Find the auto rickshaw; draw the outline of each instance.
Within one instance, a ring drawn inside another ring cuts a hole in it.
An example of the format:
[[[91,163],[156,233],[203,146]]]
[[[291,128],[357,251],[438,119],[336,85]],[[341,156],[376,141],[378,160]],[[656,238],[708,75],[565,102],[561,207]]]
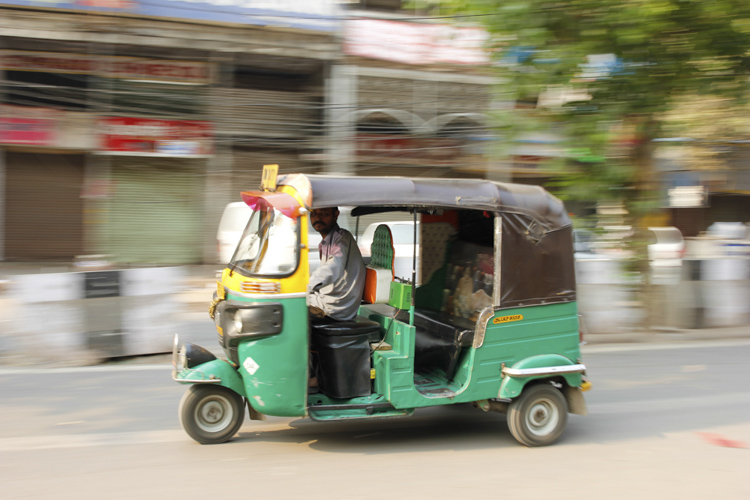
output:
[[[265,415],[309,418],[319,421],[409,416],[418,408],[469,403],[484,411],[505,412],[510,433],[525,446],[551,445],[563,432],[568,413],[587,414],[582,392],[589,387],[579,347],[582,342],[577,309],[571,222],[561,201],[538,186],[519,185],[476,179],[323,176],[302,174],[270,175],[263,189],[240,193],[253,212],[230,263],[221,274],[210,310],[226,359],[219,359],[203,347],[173,341],[173,380],[190,386],[180,402],[179,416],[186,433],[201,444],[222,443],[233,437],[242,426],[246,407],[252,420],[262,420]],[[307,312],[308,252],[318,252],[308,246],[308,214],[311,209],[353,205],[352,216],[405,210],[414,217],[415,255],[411,281],[392,278],[393,247],[387,227],[377,229],[373,242],[363,300],[356,320],[310,325]],[[319,389],[310,391],[307,380],[316,374]]]

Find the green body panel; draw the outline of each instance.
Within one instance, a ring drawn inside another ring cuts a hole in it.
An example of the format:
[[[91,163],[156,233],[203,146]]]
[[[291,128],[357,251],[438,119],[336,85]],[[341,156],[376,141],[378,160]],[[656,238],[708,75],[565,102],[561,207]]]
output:
[[[522,320],[495,324],[492,320],[488,323],[482,348],[476,349],[476,357],[473,370],[474,386],[489,398],[502,398],[518,396],[523,386],[532,378],[517,378],[521,383],[518,392],[510,396],[500,395],[501,382],[506,383],[501,377],[502,366],[531,368],[523,364],[525,360],[537,357],[538,367],[576,363],[580,356],[577,306],[575,302],[500,310],[495,313],[495,319],[517,315],[523,316]],[[576,374],[572,376],[566,376],[566,380],[574,385],[580,385],[580,375]]]
[[[305,416],[308,378],[308,315],[305,297],[295,297],[267,299],[259,299],[236,296],[229,293],[227,299],[249,302],[278,302],[283,304],[283,329],[280,334],[255,340],[245,340],[238,345],[238,352],[240,363],[239,372],[244,383],[244,392],[252,407],[262,414],[278,416]]]
[[[576,364],[563,356],[552,354],[540,355],[524,359],[513,365],[512,368],[523,369],[556,366],[564,366]],[[513,398],[520,395],[525,385],[532,380],[547,378],[550,376],[520,377],[509,377],[507,376],[503,378],[498,396],[500,398]],[[574,387],[580,386],[582,382],[581,374],[575,373],[571,374],[566,374],[556,375],[556,377],[563,377],[568,385]]]
[[[521,320],[496,324],[490,320],[487,326],[483,345],[478,348],[469,347],[463,349],[456,372],[451,383],[443,383],[446,396],[426,395],[417,390],[414,383],[414,364],[415,338],[414,327],[369,313],[365,305],[361,310],[361,314],[380,322],[386,330],[385,341],[392,346],[391,350],[373,352],[373,366],[376,372],[374,387],[376,393],[381,394],[397,409],[405,409],[468,402],[486,399],[517,396],[529,378],[518,379],[518,393],[513,396],[500,396],[502,366],[513,366],[535,356],[539,366],[559,366],[563,364],[574,364],[580,355],[579,346],[577,308],[575,302],[501,310],[496,312],[494,317],[523,316]],[[564,376],[569,385],[578,386],[582,382],[579,373]],[[514,384],[509,389],[516,389]]]
[[[478,348],[468,347],[463,349],[454,378],[450,383],[433,374],[419,374],[422,384],[432,382],[441,387],[441,392],[428,395],[416,390],[414,369],[415,327],[371,312],[363,305],[361,314],[379,322],[385,331],[385,340],[392,349],[374,351],[372,357],[375,372],[374,393],[370,396],[337,401],[320,394],[307,395],[308,338],[307,311],[304,297],[281,298],[284,308],[284,324],[282,334],[243,342],[237,348],[242,365],[236,370],[224,360],[215,360],[179,374],[184,380],[204,380],[214,375],[222,380],[221,384],[246,397],[254,409],[263,414],[281,416],[306,416],[309,403],[311,419],[332,420],[410,415],[415,408],[477,401],[498,398],[512,398],[518,396],[529,381],[539,377],[517,378],[501,377],[502,367],[531,368],[574,364],[579,357],[577,309],[575,303],[554,304],[497,311],[494,317],[523,316],[520,320],[495,324],[491,319],[487,326],[483,345]],[[561,375],[569,385],[576,387],[582,383],[580,374]],[[315,405],[329,406],[336,405],[365,405],[359,408],[329,408],[316,411]],[[241,297],[230,296],[234,300],[249,300]],[[376,407],[388,402],[392,407]]]
[[[180,372],[176,377],[177,381],[181,383],[199,383],[206,380],[210,380],[211,376],[222,381],[211,385],[220,385],[232,390],[244,397],[245,391],[243,382],[238,372],[229,362],[220,359],[216,359],[192,368],[187,368]]]

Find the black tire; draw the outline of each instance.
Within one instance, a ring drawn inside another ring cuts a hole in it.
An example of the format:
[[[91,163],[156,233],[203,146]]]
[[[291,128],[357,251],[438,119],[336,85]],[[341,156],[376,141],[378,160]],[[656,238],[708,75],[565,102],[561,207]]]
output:
[[[187,434],[201,444],[216,444],[225,442],[235,435],[243,423],[245,410],[243,398],[233,391],[221,386],[193,385],[185,393],[180,401],[179,412],[180,421]]]
[[[527,387],[518,398],[511,403],[508,410],[507,419],[509,429],[514,438],[522,444],[530,447],[550,445],[559,438],[565,428],[568,410],[567,403],[562,393],[551,385],[544,383]]]

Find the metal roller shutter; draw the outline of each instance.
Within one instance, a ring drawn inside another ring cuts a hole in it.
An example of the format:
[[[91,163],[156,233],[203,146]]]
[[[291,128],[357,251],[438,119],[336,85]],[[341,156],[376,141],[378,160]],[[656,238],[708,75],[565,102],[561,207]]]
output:
[[[84,173],[84,155],[21,153],[7,152],[6,157],[5,259],[16,261],[68,261],[83,253],[83,206],[81,191]]]
[[[198,160],[147,158],[119,158],[113,161],[112,176],[115,186],[114,193],[109,209],[106,240],[113,260],[120,263],[135,264],[155,264],[166,265],[199,263],[202,259],[202,225],[203,201],[201,188],[205,171],[204,161]]]

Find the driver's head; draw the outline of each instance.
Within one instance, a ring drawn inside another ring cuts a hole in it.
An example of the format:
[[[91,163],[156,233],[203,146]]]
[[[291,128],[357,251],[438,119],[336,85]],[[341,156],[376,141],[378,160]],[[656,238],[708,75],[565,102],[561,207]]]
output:
[[[320,233],[324,238],[332,231],[337,222],[339,211],[335,206],[330,208],[324,208],[311,210],[310,213],[311,222],[314,229]]]

